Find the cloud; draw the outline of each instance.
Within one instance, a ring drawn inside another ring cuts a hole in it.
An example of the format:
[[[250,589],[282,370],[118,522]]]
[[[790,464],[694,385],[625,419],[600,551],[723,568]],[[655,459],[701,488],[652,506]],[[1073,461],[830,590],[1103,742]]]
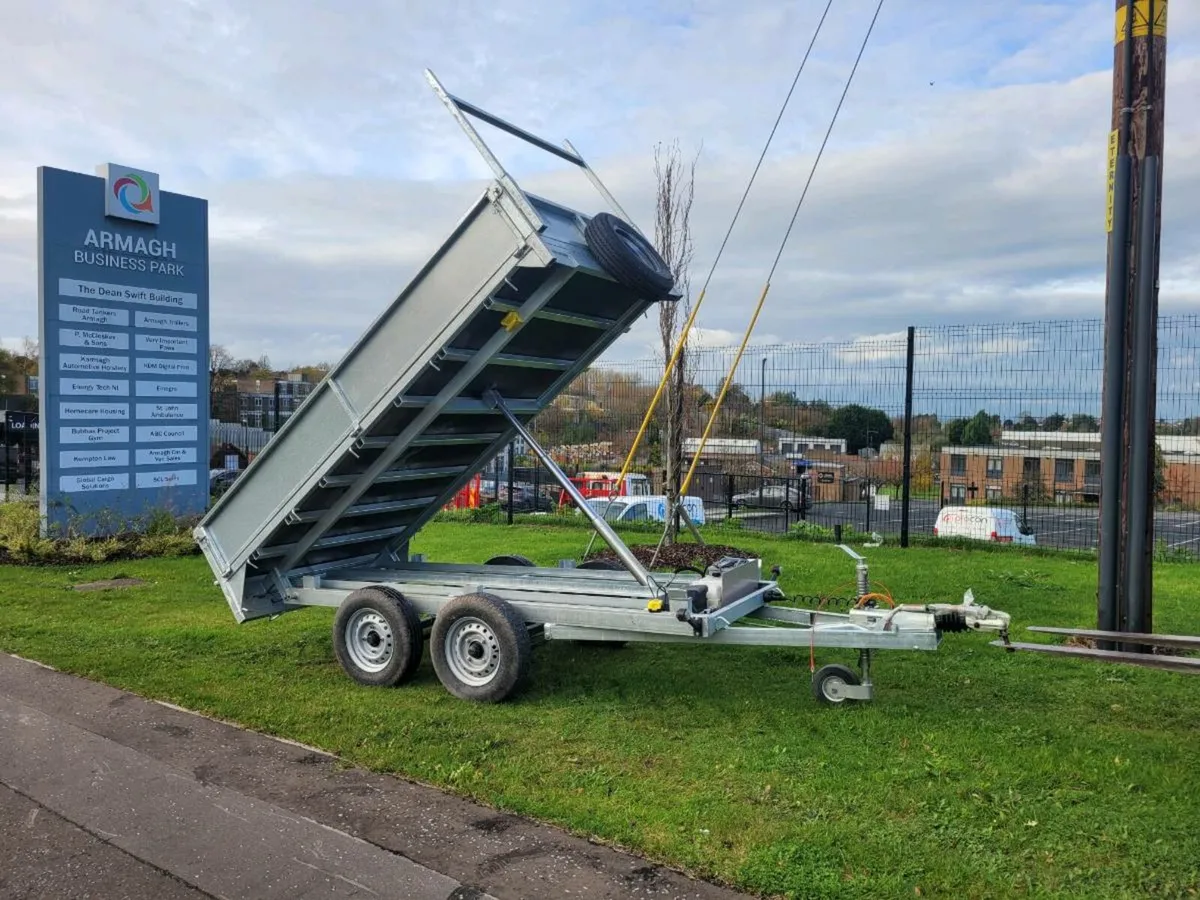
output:
[[[361,0],[352,16],[332,2],[194,0],[8,0],[4,9],[23,27],[1,31],[0,131],[0,339],[36,334],[36,165],[47,164],[85,171],[108,159],[159,171],[165,188],[210,198],[213,337],[241,357],[268,354],[277,365],[335,360],[398,293],[486,184],[489,171],[428,88],[421,69],[430,65],[451,90],[556,141],[568,134],[635,219],[648,225],[653,209],[652,145],[678,137],[686,152],[701,151],[693,219],[696,241],[694,286],[703,283],[824,3],[697,0],[556,6],[524,0],[401,3]],[[900,3],[887,4],[774,277],[753,344],[851,339],[941,323],[1101,316],[1106,251],[1103,218],[1112,57],[1111,2],[930,0],[916,18]],[[872,0],[836,3],[708,290],[700,320],[699,345],[740,341],[874,6]],[[1172,13],[1168,68],[1161,291],[1163,314],[1200,309],[1200,7],[1179,3]],[[578,171],[541,151],[483,129],[523,187],[591,213],[601,200]],[[609,352],[610,359],[648,358],[659,343],[653,316],[640,321]],[[126,52],[132,21],[139,22],[136,52]]]

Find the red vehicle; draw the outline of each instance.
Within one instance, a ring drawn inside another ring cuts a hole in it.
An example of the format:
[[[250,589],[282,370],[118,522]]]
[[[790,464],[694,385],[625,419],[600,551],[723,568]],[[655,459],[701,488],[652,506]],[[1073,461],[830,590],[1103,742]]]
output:
[[[443,507],[445,510],[479,508],[481,499],[481,475],[476,474],[467,484],[458,491],[452,500]]]
[[[607,498],[613,495],[620,496],[649,496],[651,492],[649,479],[646,475],[633,473],[627,474],[623,483],[618,487],[619,472],[583,472],[571,477],[571,481],[586,499],[597,498]],[[568,505],[571,501],[565,490],[560,492],[559,506]]]

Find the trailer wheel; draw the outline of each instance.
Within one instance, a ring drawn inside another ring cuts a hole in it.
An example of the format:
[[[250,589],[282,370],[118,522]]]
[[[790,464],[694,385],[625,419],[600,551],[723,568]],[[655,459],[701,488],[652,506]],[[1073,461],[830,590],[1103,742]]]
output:
[[[580,563],[576,568],[584,570],[596,570],[619,571],[625,570],[623,564],[616,560],[608,558],[594,558]]]
[[[511,554],[509,555],[501,555],[490,558],[485,563],[485,565],[500,565],[511,566],[534,567],[534,563],[526,557],[518,554]]]
[[[410,679],[420,665],[422,650],[422,626],[417,612],[400,592],[384,586],[374,586],[353,591],[339,606],[333,622],[333,642],[335,655],[344,671],[357,682],[370,686],[395,686]]]
[[[652,302],[666,299],[674,285],[674,277],[670,269],[653,245],[630,225],[612,213],[602,212],[594,216],[585,227],[584,236],[588,248],[606,272],[619,282],[636,291]]]
[[[845,686],[861,684],[861,678],[850,668],[840,664],[828,664],[817,670],[812,679],[812,690],[815,698],[820,702],[831,705],[836,705],[845,702],[848,698],[845,692]]]
[[[457,596],[445,604],[436,616],[430,638],[432,662],[438,678],[450,693],[461,699],[492,703],[502,701],[522,684],[529,672],[532,654],[531,642],[525,623],[509,603],[493,595],[481,593]]]

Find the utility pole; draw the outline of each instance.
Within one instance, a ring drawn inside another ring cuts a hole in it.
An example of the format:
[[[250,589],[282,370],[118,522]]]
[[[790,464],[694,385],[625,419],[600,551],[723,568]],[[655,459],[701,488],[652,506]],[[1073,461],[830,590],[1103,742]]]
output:
[[[1158,285],[1165,88],[1165,62],[1168,0],[1115,0],[1112,128],[1109,138],[1109,177],[1107,210],[1108,264],[1106,291],[1104,389],[1102,412],[1102,468],[1098,629],[1152,632],[1152,566],[1154,511],[1154,436],[1157,352]]]

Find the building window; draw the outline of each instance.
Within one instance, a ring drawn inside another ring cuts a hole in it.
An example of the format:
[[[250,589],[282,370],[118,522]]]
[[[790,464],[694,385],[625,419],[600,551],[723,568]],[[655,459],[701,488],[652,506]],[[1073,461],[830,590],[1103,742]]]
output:
[[[1003,471],[1003,457],[988,457],[987,464],[987,469],[986,473],[988,478],[998,479],[1002,477]]]
[[[1100,460],[1085,460],[1084,478],[1089,481],[1098,481],[1101,476]]]
[[[986,488],[986,499],[989,501],[998,501],[1002,499],[1002,491],[1001,487],[994,485],[988,485]]]
[[[963,454],[951,454],[951,475],[966,475],[966,456]]]
[[[1073,483],[1075,479],[1076,460],[1072,458],[1057,458],[1055,461],[1055,483]]]
[[[1041,461],[1039,457],[1023,457],[1023,477],[1027,480],[1040,480],[1041,472]]]
[[[953,501],[966,501],[966,486],[962,484],[951,484],[950,489],[950,499]]]

